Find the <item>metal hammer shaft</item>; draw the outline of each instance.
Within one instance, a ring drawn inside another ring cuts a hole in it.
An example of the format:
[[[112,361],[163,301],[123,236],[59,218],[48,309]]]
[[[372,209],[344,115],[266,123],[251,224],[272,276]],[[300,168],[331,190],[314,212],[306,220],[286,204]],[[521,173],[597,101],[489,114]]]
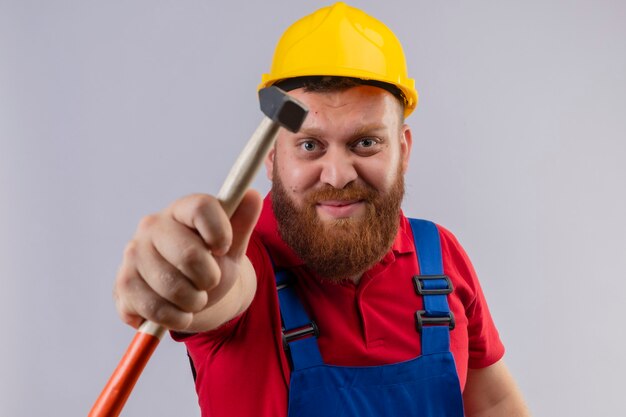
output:
[[[259,91],[261,109],[266,115],[240,154],[224,182],[217,196],[228,216],[232,216],[261,165],[265,156],[273,144],[279,129],[282,126],[292,131],[298,131],[307,113],[306,108],[281,90],[275,87],[270,87]],[[145,321],[139,328],[121,360],[89,413],[89,417],[118,417],[134,386],[166,330],[153,322]]]

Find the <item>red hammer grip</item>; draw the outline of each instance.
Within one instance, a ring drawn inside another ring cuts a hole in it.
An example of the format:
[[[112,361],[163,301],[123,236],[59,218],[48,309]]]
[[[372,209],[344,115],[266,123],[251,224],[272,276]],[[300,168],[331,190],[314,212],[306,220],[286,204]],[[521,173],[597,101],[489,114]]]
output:
[[[149,322],[145,322],[139,329],[131,342],[124,355],[111,377],[90,411],[89,417],[117,417],[120,413],[138,379],[152,354],[158,345],[165,330]]]

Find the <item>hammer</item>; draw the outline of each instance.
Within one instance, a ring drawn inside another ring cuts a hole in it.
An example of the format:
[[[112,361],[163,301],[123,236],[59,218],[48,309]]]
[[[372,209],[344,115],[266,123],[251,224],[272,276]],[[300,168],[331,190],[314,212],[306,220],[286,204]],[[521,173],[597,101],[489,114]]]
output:
[[[276,86],[260,89],[259,94],[260,107],[265,116],[240,154],[224,182],[217,196],[228,217],[232,216],[269,150],[274,142],[280,126],[294,132],[299,130],[308,112],[305,106]],[[89,413],[89,417],[117,417],[122,409],[141,373],[163,336],[166,329],[150,321],[145,321],[139,328],[121,360]]]

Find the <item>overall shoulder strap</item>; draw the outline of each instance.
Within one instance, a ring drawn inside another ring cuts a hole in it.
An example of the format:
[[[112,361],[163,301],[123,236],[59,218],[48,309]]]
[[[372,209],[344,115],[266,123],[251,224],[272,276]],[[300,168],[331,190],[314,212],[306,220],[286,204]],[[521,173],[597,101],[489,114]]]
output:
[[[451,281],[444,273],[439,232],[436,225],[429,221],[418,219],[409,219],[413,235],[420,271],[420,275],[414,276],[413,281],[416,292],[423,297],[424,309],[416,312],[416,328],[421,335],[422,347],[422,354],[426,354],[445,351],[449,351],[449,331],[454,328],[454,317],[449,308],[447,297],[454,290]]]
[[[421,275],[443,275],[443,266],[439,234],[437,227],[433,222],[425,220],[409,218],[409,220],[413,234],[413,237],[416,249],[420,271]]]
[[[286,270],[275,270],[275,276],[282,322],[283,343],[285,351],[292,364],[292,370],[302,369],[323,364],[323,362],[317,342],[317,337],[319,332],[315,322],[310,319],[303,306],[296,292],[293,274]]]

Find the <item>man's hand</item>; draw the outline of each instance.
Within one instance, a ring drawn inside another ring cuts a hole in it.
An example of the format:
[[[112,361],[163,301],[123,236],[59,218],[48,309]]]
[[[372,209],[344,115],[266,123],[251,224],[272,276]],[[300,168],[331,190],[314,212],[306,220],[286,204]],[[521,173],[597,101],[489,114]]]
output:
[[[259,194],[253,191],[248,191],[230,221],[217,198],[206,195],[196,194],[178,200],[161,212],[143,218],[134,236],[125,249],[123,260],[115,281],[114,294],[117,310],[123,321],[137,328],[143,320],[149,320],[171,330],[195,332],[213,329],[245,310],[251,302],[256,288],[256,279],[253,267],[245,255],[249,239],[260,213],[261,201]]]

